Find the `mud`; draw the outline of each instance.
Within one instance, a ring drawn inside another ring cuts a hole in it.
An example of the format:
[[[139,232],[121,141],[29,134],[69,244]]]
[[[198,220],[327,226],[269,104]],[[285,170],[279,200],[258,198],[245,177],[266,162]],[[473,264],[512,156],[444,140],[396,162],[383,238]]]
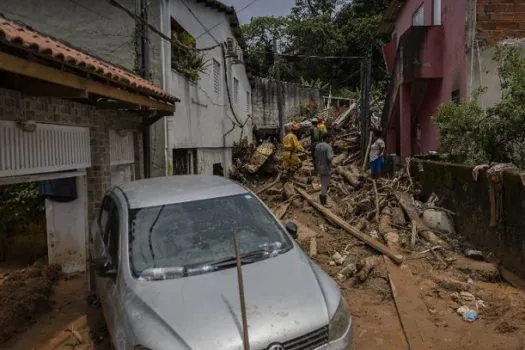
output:
[[[15,334],[22,332],[29,326],[37,320],[39,315],[50,309],[50,305],[49,301],[55,284],[60,277],[61,271],[59,266],[52,265],[50,266],[34,266],[19,270],[13,271],[3,275],[0,282],[0,343],[5,342]]]

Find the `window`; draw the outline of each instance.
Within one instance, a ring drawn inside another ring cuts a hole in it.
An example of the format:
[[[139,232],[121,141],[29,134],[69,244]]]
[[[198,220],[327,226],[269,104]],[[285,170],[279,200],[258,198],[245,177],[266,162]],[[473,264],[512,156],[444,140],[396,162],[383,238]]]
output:
[[[181,73],[186,75],[186,69],[187,63],[192,60],[192,52],[184,48],[180,45],[172,44],[171,47],[171,64],[172,68]],[[171,36],[172,40],[179,42],[187,46],[191,47],[196,48],[196,42],[195,38],[188,33],[176,20],[172,18],[171,21]]]
[[[421,5],[415,12],[413,15],[412,20],[412,25],[415,26],[423,26],[424,24],[424,5]]]
[[[459,105],[460,101],[460,90],[458,89],[454,89],[456,90],[453,90],[451,95],[451,99],[454,104]]]
[[[215,94],[220,95],[221,91],[221,85],[220,80],[221,82],[220,76],[221,66],[219,62],[215,59],[213,59],[213,82],[214,90]]]
[[[196,149],[174,149],[173,153],[174,175],[181,175],[198,174],[197,151]]]
[[[441,0],[433,0],[433,25],[441,25]]]
[[[186,268],[187,275],[198,274],[214,271],[208,265],[235,255],[232,240],[232,229],[236,231],[239,242],[241,255],[262,250],[276,254],[285,253],[293,246],[284,231],[266,208],[254,196],[245,194],[186,202],[153,207],[131,209],[130,214],[133,239],[129,247],[131,266],[134,276],[139,277],[150,268]],[[274,254],[268,254],[266,258],[271,258]],[[228,268],[235,267],[229,264]]]
[[[237,78],[234,78],[233,83],[233,88],[234,102],[237,106],[238,102],[239,84],[239,82]]]
[[[102,240],[105,246],[107,246],[108,238],[108,224],[110,217],[112,209],[115,205],[113,201],[112,201],[110,197],[105,197],[102,204],[99,216],[99,226],[101,231],[100,231],[102,235]]]
[[[118,263],[120,230],[120,218],[117,207],[113,205],[109,218],[108,222],[107,233],[107,242],[105,242],[111,261],[114,267],[118,269]]]
[[[246,114],[250,114],[251,99],[251,95],[250,92],[246,92]]]

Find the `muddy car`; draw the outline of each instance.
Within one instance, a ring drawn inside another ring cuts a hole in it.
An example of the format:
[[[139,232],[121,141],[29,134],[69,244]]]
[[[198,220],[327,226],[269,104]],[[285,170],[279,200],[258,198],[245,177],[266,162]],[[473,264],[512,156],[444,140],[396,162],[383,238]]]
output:
[[[113,188],[104,198],[100,213],[92,226],[90,244],[92,264],[91,275],[92,287],[100,301],[112,343],[117,350],[158,350],[191,349],[202,350],[243,349],[242,326],[235,253],[232,232],[236,234],[240,247],[250,348],[258,350],[307,349],[347,350],[351,343],[351,320],[346,304],[336,283],[305,255],[295,241],[298,228],[292,223],[283,226],[265,205],[251,192],[237,183],[221,177],[195,176],[174,176],[136,181]]]

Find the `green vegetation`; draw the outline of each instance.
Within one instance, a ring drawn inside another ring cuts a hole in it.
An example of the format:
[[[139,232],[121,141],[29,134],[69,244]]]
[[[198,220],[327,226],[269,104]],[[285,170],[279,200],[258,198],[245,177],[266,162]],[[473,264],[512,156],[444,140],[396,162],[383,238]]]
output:
[[[467,102],[456,105],[451,102],[444,103],[439,107],[435,123],[439,126],[443,151],[466,156],[469,164],[493,162],[511,162],[525,169],[525,105],[525,60],[520,55],[520,48],[499,47],[494,58],[498,63],[502,92],[501,101],[491,108],[485,109],[477,102],[477,97],[484,93],[484,89],[477,91],[472,101]]]
[[[382,41],[376,34],[384,11],[388,5],[389,0],[355,0],[351,1],[333,0],[298,0],[287,17],[256,17],[248,24],[244,25],[242,29],[248,44],[246,63],[253,76],[274,77],[273,66],[274,61],[273,40],[277,40],[281,66],[280,71],[282,80],[294,82],[326,89],[330,86],[334,95],[344,92],[346,96],[349,91],[356,91],[360,86],[360,71],[361,59],[322,59],[303,56],[365,57],[370,47],[372,51],[372,82],[378,85],[386,79],[385,66],[381,50]]]

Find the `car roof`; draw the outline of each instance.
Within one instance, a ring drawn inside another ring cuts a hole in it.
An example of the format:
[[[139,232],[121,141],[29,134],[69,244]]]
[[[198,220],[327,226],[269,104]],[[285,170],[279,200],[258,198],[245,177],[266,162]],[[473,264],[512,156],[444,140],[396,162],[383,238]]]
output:
[[[158,206],[193,201],[224,197],[248,193],[244,187],[234,181],[218,176],[188,175],[179,175],[175,176],[159,177],[134,181],[114,187],[120,189],[126,197],[131,209]]]

